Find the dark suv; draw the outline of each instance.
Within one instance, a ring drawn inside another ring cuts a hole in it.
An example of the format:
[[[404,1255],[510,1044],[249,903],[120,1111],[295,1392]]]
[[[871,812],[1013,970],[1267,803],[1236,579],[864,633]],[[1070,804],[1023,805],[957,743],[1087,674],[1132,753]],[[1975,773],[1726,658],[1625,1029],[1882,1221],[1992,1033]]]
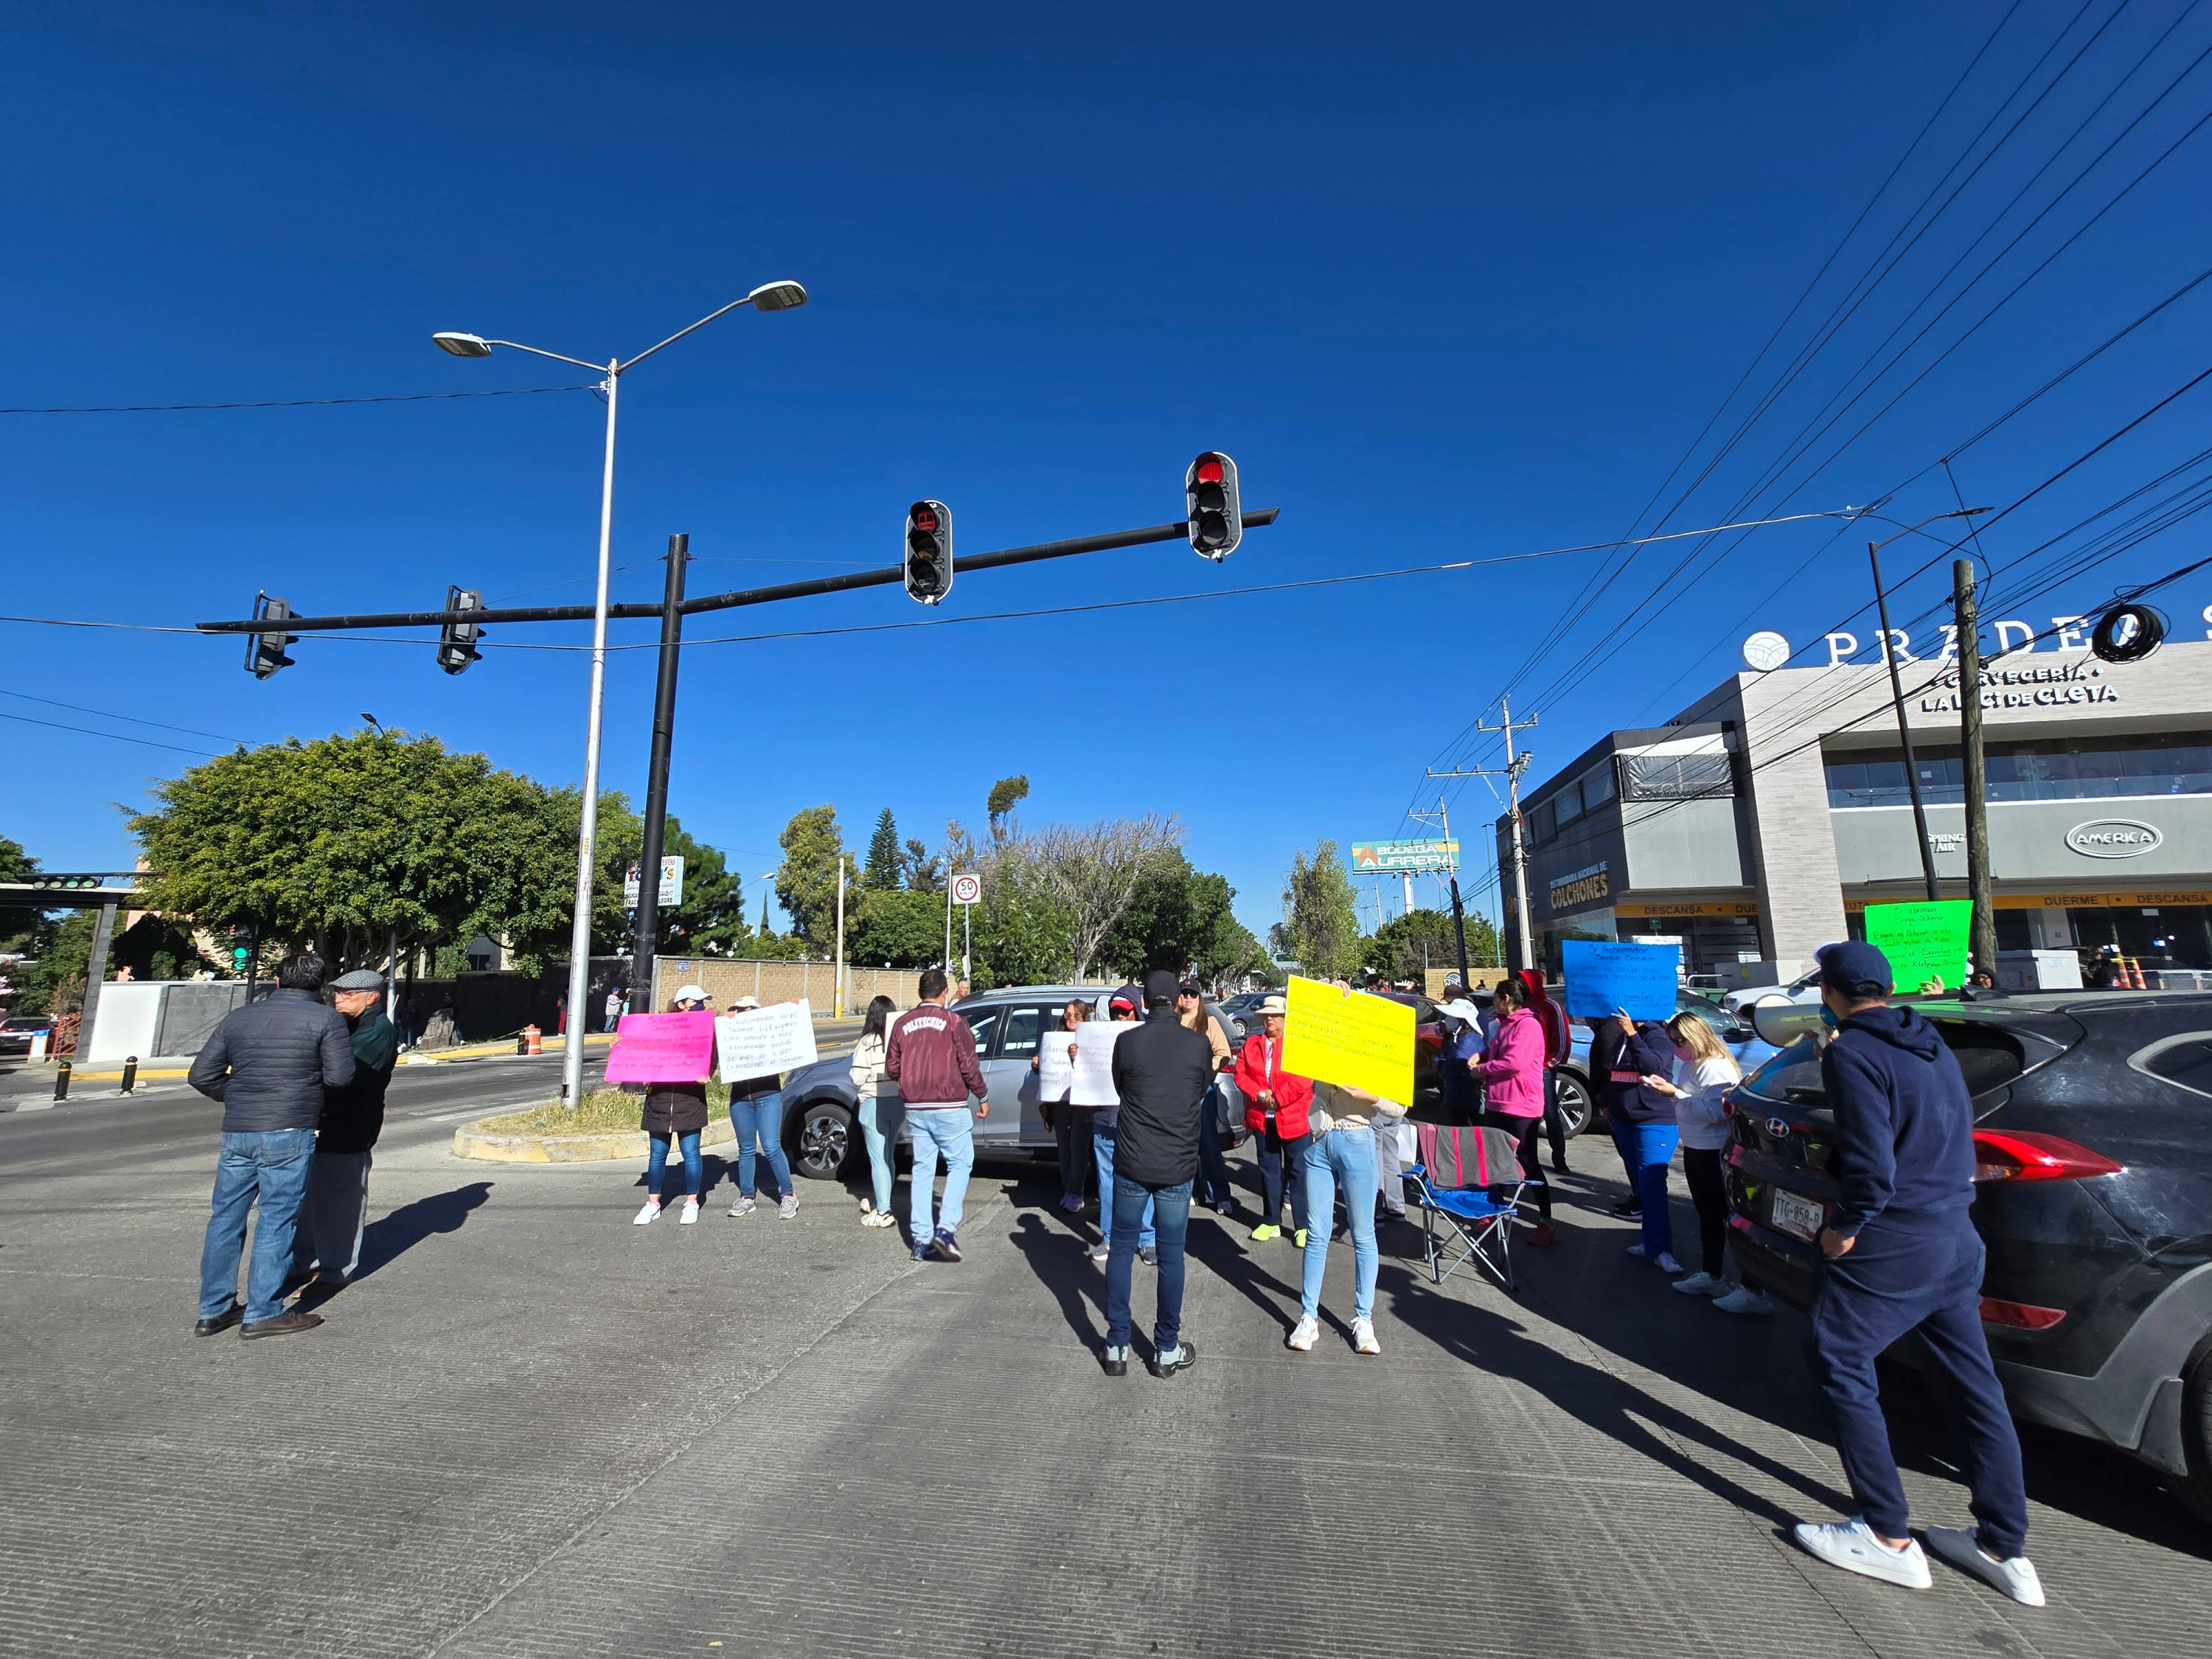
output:
[[[1988,1249],[1982,1317],[2015,1415],[2114,1445],[2155,1468],[2191,1507],[2212,1521],[2212,997],[2198,993],[2000,995],[1978,1002],[1911,999],[1957,1055],[1973,1100],[1978,1193],[1972,1217]],[[1728,1155],[1733,1237],[1746,1278],[1802,1308],[1817,1286],[1817,1235],[1836,1199],[1834,1119],[1826,1105],[1816,1045],[1809,1036],[1791,1042],[1730,1094],[1734,1137]],[[1753,1017],[1784,1038],[1783,1021],[1807,1018],[1802,1008],[1760,1009]]]

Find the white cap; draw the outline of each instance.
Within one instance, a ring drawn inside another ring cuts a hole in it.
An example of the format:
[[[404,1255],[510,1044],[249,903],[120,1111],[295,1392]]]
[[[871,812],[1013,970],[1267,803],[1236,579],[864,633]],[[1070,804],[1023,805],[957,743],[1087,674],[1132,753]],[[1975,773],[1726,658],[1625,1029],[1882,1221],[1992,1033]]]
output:
[[[733,1011],[757,1010],[759,1006],[757,999],[750,994],[744,994],[736,999],[732,1005]]]
[[[692,1000],[704,1002],[710,1000],[707,992],[699,985],[692,984],[682,987],[674,994],[673,1001],[679,1002]]]

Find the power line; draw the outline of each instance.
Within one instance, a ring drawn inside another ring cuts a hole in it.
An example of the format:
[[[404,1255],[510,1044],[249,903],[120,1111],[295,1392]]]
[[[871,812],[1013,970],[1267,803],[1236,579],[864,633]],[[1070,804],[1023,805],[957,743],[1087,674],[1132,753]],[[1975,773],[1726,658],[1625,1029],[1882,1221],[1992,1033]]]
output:
[[[220,734],[116,714],[0,688],[0,695],[110,720],[121,720],[189,735],[196,735],[228,743],[240,743],[244,741]]]
[[[140,405],[0,408],[0,416],[78,415],[140,412],[179,412],[404,403],[498,398],[598,390],[595,386],[582,385],[412,394],[154,405]]]
[[[61,730],[180,752],[213,757],[214,751],[205,751],[73,726],[0,711],[0,718]]]

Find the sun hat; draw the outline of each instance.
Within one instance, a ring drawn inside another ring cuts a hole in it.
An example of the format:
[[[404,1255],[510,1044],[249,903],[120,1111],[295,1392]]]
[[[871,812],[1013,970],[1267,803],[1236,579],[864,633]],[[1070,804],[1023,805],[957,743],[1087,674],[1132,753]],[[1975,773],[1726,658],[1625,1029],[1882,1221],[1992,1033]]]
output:
[[[1262,1000],[1256,1012],[1261,1017],[1286,1015],[1286,1006],[1284,997],[1278,995],[1268,995]]]
[[[757,1010],[760,1005],[756,998],[750,994],[744,994],[734,1000],[731,1006],[732,1011]]]

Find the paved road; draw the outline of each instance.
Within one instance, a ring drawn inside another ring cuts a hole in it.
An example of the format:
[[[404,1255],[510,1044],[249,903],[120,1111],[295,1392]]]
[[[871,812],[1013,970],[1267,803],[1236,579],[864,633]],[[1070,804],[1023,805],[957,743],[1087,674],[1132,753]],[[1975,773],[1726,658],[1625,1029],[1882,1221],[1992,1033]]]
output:
[[[833,1189],[809,1185],[799,1216],[634,1227],[635,1169],[468,1164],[447,1151],[454,1121],[543,1091],[543,1064],[501,1060],[400,1075],[375,1171],[366,1270],[310,1335],[252,1344],[188,1335],[216,1112],[184,1093],[0,1116],[0,1653],[356,1656],[608,1654],[1408,1655],[2179,1656],[2203,1651],[2212,1540],[2128,1462],[2039,1435],[2028,1443],[2036,1554],[2057,1605],[2024,1611],[1940,1566],[1935,1590],[1918,1595],[1833,1574],[1778,1540],[1788,1519],[1832,1511],[1840,1488],[1791,1317],[1738,1322],[1668,1293],[1602,1212],[1611,1182],[1577,1177],[1560,1250],[1532,1254],[1519,1298],[1460,1278],[1437,1290],[1388,1237],[1376,1360],[1349,1352],[1349,1251],[1334,1250],[1322,1346],[1303,1358],[1281,1347],[1295,1303],[1295,1253],[1198,1222],[1187,1322],[1203,1361],[1172,1383],[1099,1375],[1100,1279],[1036,1170],[1006,1164],[975,1183],[961,1266],[916,1267]],[[1908,1478],[1923,1519],[1962,1521],[1965,1501],[1946,1467],[1917,1448]]]

